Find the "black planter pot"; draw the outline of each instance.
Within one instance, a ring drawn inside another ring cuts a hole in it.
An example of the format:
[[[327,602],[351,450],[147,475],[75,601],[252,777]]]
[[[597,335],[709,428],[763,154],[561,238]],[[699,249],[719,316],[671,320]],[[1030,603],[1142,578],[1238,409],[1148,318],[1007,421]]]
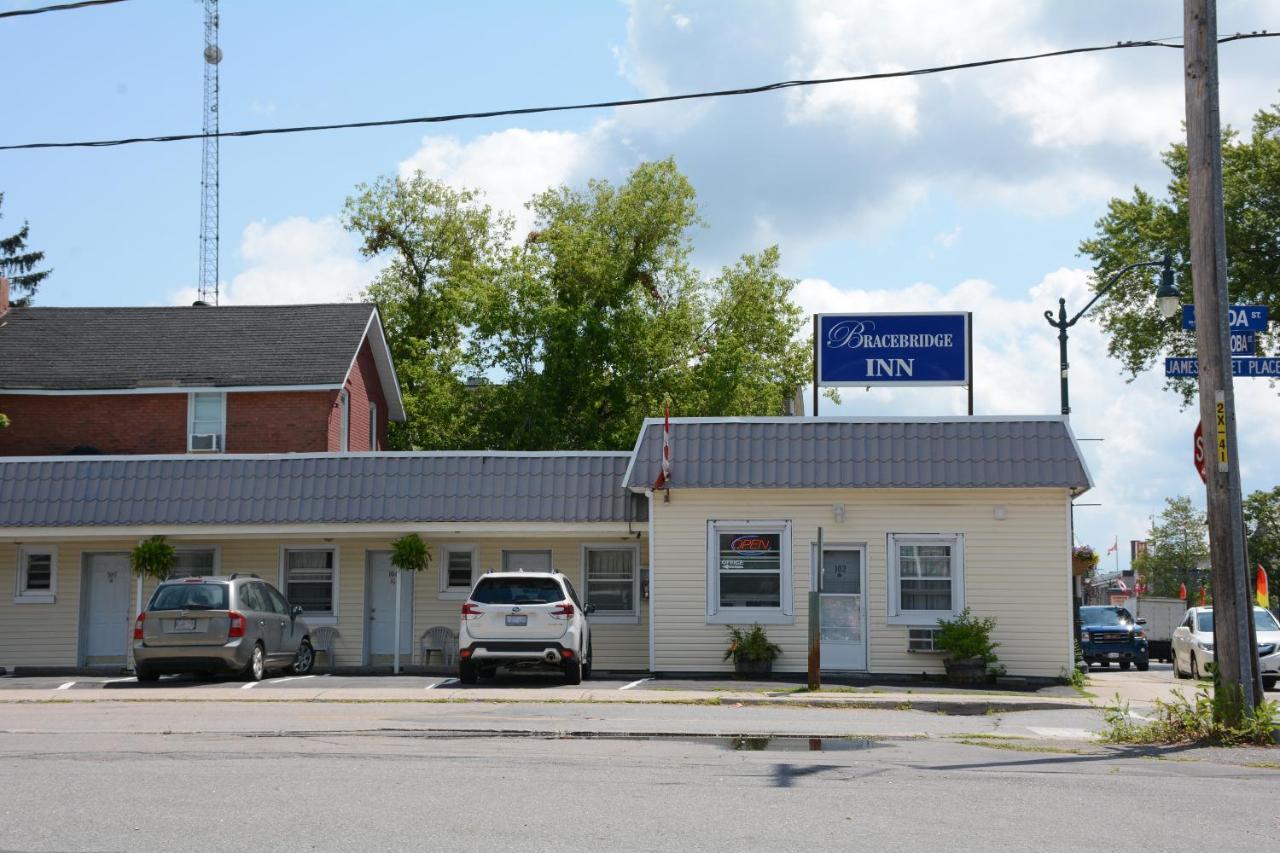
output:
[[[742,677],[770,677],[772,670],[772,660],[750,660],[739,658],[735,660],[735,675]]]
[[[987,663],[980,657],[957,660],[949,659],[945,661],[947,680],[949,684],[960,686],[982,685],[987,683]]]

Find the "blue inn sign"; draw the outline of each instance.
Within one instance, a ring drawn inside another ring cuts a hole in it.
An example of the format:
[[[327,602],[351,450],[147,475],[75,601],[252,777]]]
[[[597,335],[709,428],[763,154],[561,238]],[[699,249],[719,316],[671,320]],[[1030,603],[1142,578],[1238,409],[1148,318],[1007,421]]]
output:
[[[824,386],[963,386],[970,382],[970,315],[964,312],[911,314],[895,313],[861,314],[821,314],[816,316],[815,337],[817,385]]]

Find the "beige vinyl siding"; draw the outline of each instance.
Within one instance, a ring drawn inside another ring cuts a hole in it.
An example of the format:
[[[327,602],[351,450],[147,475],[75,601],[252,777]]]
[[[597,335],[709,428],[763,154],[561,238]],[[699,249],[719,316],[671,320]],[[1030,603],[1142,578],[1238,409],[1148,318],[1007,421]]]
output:
[[[0,540],[0,617],[0,666],[77,667],[80,624],[81,561],[85,553],[130,551],[138,539],[51,540],[58,548],[56,601],[51,604],[15,604],[18,545]],[[319,530],[312,536],[237,538],[169,536],[175,546],[217,546],[221,573],[246,572],[256,574],[284,590],[281,574],[282,548],[336,547],[338,575],[336,665],[346,667],[366,664],[366,556],[369,551],[389,550],[394,537],[332,537]],[[509,537],[497,526],[489,538],[472,533],[455,537],[424,534],[433,558],[428,569],[415,579],[412,633],[415,661],[421,634],[430,627],[440,625],[458,631],[460,600],[439,592],[440,546],[451,541],[479,545],[480,571],[500,569],[503,549],[551,549],[553,568],[566,574],[582,595],[581,544],[639,544],[641,569],[646,563],[647,545],[632,538],[588,532],[577,538]],[[639,624],[593,626],[594,663],[599,669],[648,670],[647,602],[643,602]],[[156,585],[149,581],[143,584],[144,605]],[[136,581],[132,581],[130,608],[136,591]]]
[[[784,649],[774,668],[783,672],[803,672],[807,664],[807,595],[810,583],[810,553],[819,525],[828,543],[865,543],[867,549],[868,665],[870,672],[915,674],[942,672],[941,655],[907,652],[908,625],[888,625],[887,538],[890,533],[963,533],[965,600],[977,616],[996,616],[1000,661],[1012,675],[1055,677],[1072,664],[1069,579],[1070,540],[1068,498],[1066,490],[672,490],[670,503],[653,501],[655,641],[656,671],[726,671],[732,664],[721,661],[726,645],[726,627],[706,622],[707,524],[709,520],[792,521],[793,624],[765,626],[771,639]],[[845,522],[834,521],[834,504],[845,505]],[[1006,520],[995,520],[995,506],[1005,506]]]

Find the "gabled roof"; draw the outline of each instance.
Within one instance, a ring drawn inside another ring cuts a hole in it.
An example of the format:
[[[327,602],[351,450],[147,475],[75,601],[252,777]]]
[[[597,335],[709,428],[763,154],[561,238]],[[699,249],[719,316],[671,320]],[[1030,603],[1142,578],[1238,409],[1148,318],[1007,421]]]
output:
[[[1061,487],[1082,493],[1093,485],[1065,418],[1053,417],[970,417],[925,419],[783,418],[672,418],[670,436],[672,471],[670,488],[976,488]],[[633,460],[623,483],[630,489],[652,488],[659,471],[663,434],[662,419],[647,419],[638,439]]]
[[[403,420],[403,406],[377,309],[368,303],[250,306],[86,308],[34,307],[11,309],[0,322],[0,390],[7,392],[85,392],[158,391],[199,388],[342,387],[366,335],[373,350],[393,419]]]
[[[446,452],[438,453],[306,454],[205,457],[180,456],[54,457],[0,459],[0,528],[268,525],[459,522],[626,522],[633,497],[620,486],[630,453],[584,453]],[[631,518],[643,521],[645,505],[640,499]]]

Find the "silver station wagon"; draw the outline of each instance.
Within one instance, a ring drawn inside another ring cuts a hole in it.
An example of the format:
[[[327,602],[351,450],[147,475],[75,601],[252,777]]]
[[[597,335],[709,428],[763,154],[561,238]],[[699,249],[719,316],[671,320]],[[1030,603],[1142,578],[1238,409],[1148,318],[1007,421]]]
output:
[[[287,670],[295,674],[308,674],[315,659],[307,624],[301,617],[302,607],[291,607],[283,595],[273,586],[254,575],[234,574],[227,576],[190,577],[162,582],[155,590],[145,610],[136,619],[133,634],[133,651],[138,682],[154,682],[164,673],[237,674],[250,681],[260,681],[270,669]]]

